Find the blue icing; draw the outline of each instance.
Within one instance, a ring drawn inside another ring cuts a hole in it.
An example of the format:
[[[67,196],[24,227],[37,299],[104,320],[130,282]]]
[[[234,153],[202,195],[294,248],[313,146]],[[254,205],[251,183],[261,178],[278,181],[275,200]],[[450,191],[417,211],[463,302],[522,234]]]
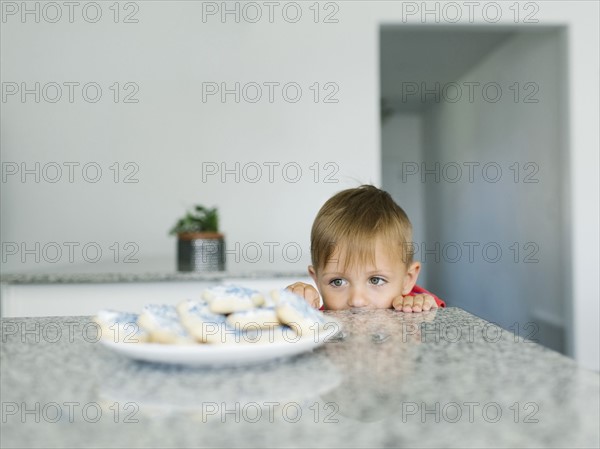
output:
[[[226,323],[226,318],[224,315],[216,314],[210,311],[209,307],[206,303],[202,302],[192,302],[188,307],[187,312],[190,314],[195,316],[203,321],[208,322],[213,322],[217,324]]]
[[[136,323],[139,316],[138,314],[129,312],[122,312],[111,310],[102,310],[98,312],[98,318],[111,324],[123,324]]]
[[[128,312],[122,312],[111,310],[100,310],[97,315],[97,320],[102,321],[105,326],[106,324],[108,334],[102,337],[109,338],[109,339],[114,338],[116,342],[122,339],[118,336],[122,335],[126,342],[133,341],[129,339],[134,336],[145,336],[146,332],[140,328],[137,322],[139,314]],[[118,328],[114,329],[115,324]]]
[[[223,296],[233,296],[241,299],[250,300],[254,296],[261,293],[259,291],[252,289],[235,285],[227,285],[223,286],[218,286],[208,289],[209,293],[215,296],[215,299],[219,299]]]
[[[240,286],[232,285],[228,285],[224,287],[228,295],[229,294],[230,294],[238,296],[242,296],[251,297],[259,293],[257,290],[252,289]]]
[[[144,307],[144,311],[149,314],[156,323],[158,327],[164,330],[168,330],[182,336],[188,336],[187,332],[180,322],[175,306],[151,304]]]
[[[227,315],[217,314],[210,311],[208,303],[201,301],[188,300],[186,303],[186,313],[199,319],[206,328],[201,328],[205,338],[212,342],[219,341],[223,343],[227,342],[232,343],[238,343],[248,341],[253,341],[264,333],[267,334],[268,330],[252,327],[248,329],[238,324],[229,324]],[[273,306],[270,308],[260,308],[247,311],[239,312],[230,315],[228,317],[252,314],[267,313],[275,314],[275,310]],[[283,326],[277,326],[275,329],[283,328]],[[213,328],[214,324],[218,328]],[[276,317],[272,318],[277,321]]]
[[[225,315],[217,314],[210,311],[208,304],[204,302],[188,301],[186,312],[190,315],[194,316],[207,325],[211,325],[213,324],[219,327],[219,331],[216,335],[220,337],[225,332],[237,336],[242,336],[243,333],[238,326],[232,326],[228,323]],[[205,332],[211,331],[210,336],[214,336],[213,329],[208,327],[202,331]]]

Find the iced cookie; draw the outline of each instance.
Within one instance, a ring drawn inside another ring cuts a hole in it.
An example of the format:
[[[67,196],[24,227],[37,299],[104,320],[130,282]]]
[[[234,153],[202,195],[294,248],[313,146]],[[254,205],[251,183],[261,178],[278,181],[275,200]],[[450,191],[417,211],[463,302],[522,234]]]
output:
[[[99,311],[94,320],[100,327],[102,338],[115,342],[130,343],[142,343],[149,341],[149,335],[145,330],[141,329],[137,322],[139,315],[134,313],[116,311],[106,309]]]
[[[328,322],[321,312],[311,307],[305,299],[287,290],[273,290],[271,295],[276,304],[275,309],[280,322],[289,326],[303,337],[315,335],[314,334]]]
[[[220,343],[224,330],[234,332],[236,328],[231,328],[227,323],[224,315],[214,313],[210,310],[208,302],[204,301],[196,301],[188,299],[178,304],[177,310],[182,324],[190,334],[200,342],[209,343]]]
[[[238,326],[243,330],[255,328],[262,329],[266,329],[275,327],[281,324],[279,320],[274,306],[272,307],[262,307],[240,312],[236,312],[229,315],[226,320],[229,325],[234,326]]]
[[[196,342],[193,337],[180,322],[179,316],[175,307],[170,305],[162,305],[152,304],[144,307],[143,311],[138,318],[138,322],[139,326],[150,334],[150,340],[155,343],[174,344],[191,344]]]
[[[249,310],[263,305],[265,300],[263,295],[259,291],[233,285],[227,285],[225,286],[218,286],[207,289],[203,292],[203,299],[208,302],[211,312],[221,314],[227,314]]]
[[[242,327],[241,321],[233,320],[233,324],[229,324],[229,317],[211,312],[208,302],[187,300],[178,305],[177,309],[182,323],[186,328],[197,340],[210,344],[258,344],[271,343],[284,340],[292,340],[297,336],[293,330],[279,324],[275,315],[274,319],[275,325],[268,328],[262,328],[250,325]],[[264,316],[268,319],[272,319],[274,315]],[[238,312],[242,314],[247,312]]]

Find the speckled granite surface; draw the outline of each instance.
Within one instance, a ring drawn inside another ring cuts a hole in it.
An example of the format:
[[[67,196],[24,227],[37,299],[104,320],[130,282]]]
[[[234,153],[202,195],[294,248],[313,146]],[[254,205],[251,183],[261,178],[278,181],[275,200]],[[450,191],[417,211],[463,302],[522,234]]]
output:
[[[0,277],[0,283],[13,284],[57,284],[80,283],[108,283],[131,282],[152,282],[175,281],[221,281],[229,278],[246,279],[289,278],[301,278],[307,276],[306,272],[256,272],[250,271],[230,272],[226,271],[216,272],[181,272],[166,270],[162,271],[133,271],[103,272],[76,273],[70,272],[44,273],[26,273],[4,274]]]
[[[345,325],[341,338],[297,357],[244,368],[202,369],[134,362],[95,342],[93,327],[82,332],[90,317],[2,319],[1,374],[2,416],[1,447],[599,447],[599,374],[578,368],[570,359],[486,322],[459,309],[449,308],[423,314],[406,315],[392,310],[331,313]]]

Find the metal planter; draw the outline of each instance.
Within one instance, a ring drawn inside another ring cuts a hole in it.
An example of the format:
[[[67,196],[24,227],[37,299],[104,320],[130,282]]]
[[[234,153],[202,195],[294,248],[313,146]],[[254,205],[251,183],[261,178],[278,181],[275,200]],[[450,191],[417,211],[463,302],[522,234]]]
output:
[[[225,271],[225,247],[224,236],[219,233],[183,233],[178,235],[177,248],[177,267],[178,271],[187,272],[200,272]]]

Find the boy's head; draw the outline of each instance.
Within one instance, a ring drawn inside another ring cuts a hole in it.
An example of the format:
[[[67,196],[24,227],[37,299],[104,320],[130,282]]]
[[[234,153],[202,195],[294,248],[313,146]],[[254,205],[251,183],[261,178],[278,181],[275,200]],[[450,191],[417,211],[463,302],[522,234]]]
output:
[[[388,193],[370,185],[342,191],[332,197],[323,205],[314,221],[311,233],[311,252],[312,264],[308,271],[315,281],[327,309],[338,309],[356,307],[389,308],[395,296],[409,294],[416,281],[421,264],[413,261],[412,227],[406,213],[396,204]]]

